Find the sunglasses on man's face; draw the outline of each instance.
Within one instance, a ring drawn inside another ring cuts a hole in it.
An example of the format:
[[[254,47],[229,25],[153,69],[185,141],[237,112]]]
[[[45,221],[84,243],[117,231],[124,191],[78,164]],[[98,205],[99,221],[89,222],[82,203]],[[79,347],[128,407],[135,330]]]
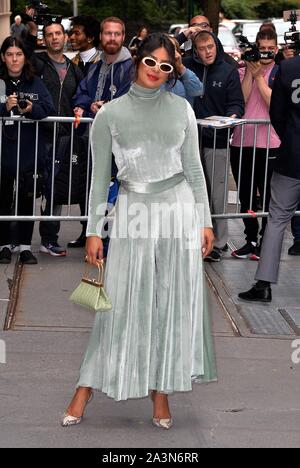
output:
[[[171,64],[166,62],[164,63],[159,63],[158,61],[151,57],[145,57],[142,59],[142,63],[146,66],[150,68],[154,68],[159,67],[159,69],[161,72],[169,74],[173,72],[174,68]]]

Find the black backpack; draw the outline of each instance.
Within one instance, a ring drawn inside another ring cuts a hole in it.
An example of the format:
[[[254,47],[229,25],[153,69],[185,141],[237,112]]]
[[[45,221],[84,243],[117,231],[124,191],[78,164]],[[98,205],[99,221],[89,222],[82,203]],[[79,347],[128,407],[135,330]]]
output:
[[[55,205],[67,205],[69,201],[70,161],[72,165],[71,199],[70,204],[77,204],[85,201],[87,190],[87,182],[91,177],[87,178],[88,159],[88,145],[89,141],[87,136],[80,136],[74,135],[72,158],[71,155],[71,136],[63,136],[59,138],[56,149],[54,171],[54,196],[53,200]],[[49,152],[46,163],[45,178],[45,195],[48,200],[51,200],[52,174],[53,147]],[[91,160],[90,162],[90,170],[91,168]]]

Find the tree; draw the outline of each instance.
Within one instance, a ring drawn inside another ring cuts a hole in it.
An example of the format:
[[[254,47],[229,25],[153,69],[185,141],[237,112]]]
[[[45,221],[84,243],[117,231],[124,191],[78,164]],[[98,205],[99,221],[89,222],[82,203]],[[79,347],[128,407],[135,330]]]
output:
[[[201,3],[203,10],[204,15],[210,20],[211,25],[213,29],[216,34],[218,33],[219,18],[219,14],[221,5],[221,0],[203,0]]]
[[[300,9],[300,0],[252,0],[250,3],[249,0],[223,0],[222,4],[226,17],[233,19],[236,18],[257,19],[258,18],[263,19],[277,17],[283,17],[283,10]]]

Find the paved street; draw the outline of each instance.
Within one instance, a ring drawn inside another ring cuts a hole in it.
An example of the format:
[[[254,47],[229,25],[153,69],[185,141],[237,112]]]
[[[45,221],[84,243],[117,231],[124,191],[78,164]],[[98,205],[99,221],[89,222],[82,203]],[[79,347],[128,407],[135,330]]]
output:
[[[81,276],[83,251],[70,251],[66,259],[39,255],[39,265],[24,268],[21,278],[19,299],[12,331],[0,332],[0,339],[5,340],[7,352],[7,363],[0,365],[0,447],[96,447],[100,448],[133,447],[164,448],[247,447],[300,447],[299,406],[300,365],[291,363],[292,341],[296,338],[299,308],[299,259],[284,258],[280,285],[274,288],[274,303],[268,307],[240,305],[236,294],[252,284],[256,263],[233,260],[228,253],[220,265],[208,265],[207,272],[210,280],[209,297],[217,354],[219,382],[208,386],[195,386],[193,392],[171,396],[170,402],[175,424],[172,430],[163,432],[151,425],[151,404],[149,399],[117,403],[98,392],[88,407],[82,425],[65,429],[60,427],[59,420],[75,386],[79,367],[93,321],[93,313],[73,306],[67,300]],[[9,287],[14,274],[14,264],[8,267],[1,265],[0,270],[0,322],[3,327],[9,298]],[[80,233],[80,225],[65,222],[62,227],[62,245]],[[231,242],[242,246],[242,229],[239,221],[230,224]],[[38,250],[38,238],[35,234],[35,249]]]

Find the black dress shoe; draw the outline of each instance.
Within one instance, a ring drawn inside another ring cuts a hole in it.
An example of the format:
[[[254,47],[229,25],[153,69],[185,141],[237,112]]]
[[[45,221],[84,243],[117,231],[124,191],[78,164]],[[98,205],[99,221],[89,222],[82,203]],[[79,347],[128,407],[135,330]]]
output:
[[[1,250],[0,255],[0,264],[10,264],[11,262],[12,254],[9,248],[5,247]]]
[[[255,284],[252,289],[246,292],[241,293],[237,296],[241,299],[245,301],[252,302],[262,302],[266,303],[272,301],[272,291],[270,286],[261,286],[257,284]]]
[[[292,245],[288,251],[288,254],[292,256],[300,256],[300,241],[295,240],[293,246]]]
[[[23,264],[30,265],[34,265],[38,263],[37,259],[32,253],[30,250],[25,250],[20,253],[20,262]]]
[[[67,246],[69,248],[76,248],[85,247],[86,241],[86,236],[82,234],[81,234],[78,239],[75,240],[68,243]]]

